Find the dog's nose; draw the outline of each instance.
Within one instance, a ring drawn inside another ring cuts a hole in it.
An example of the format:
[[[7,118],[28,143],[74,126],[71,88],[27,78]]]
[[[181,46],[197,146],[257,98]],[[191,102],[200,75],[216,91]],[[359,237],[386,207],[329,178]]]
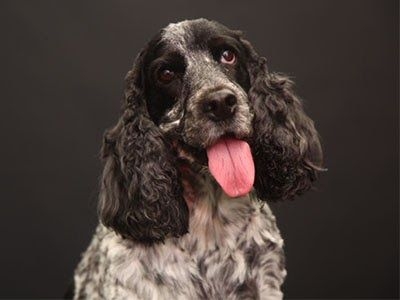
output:
[[[210,93],[207,97],[202,104],[203,113],[207,115],[211,120],[216,121],[220,121],[225,120],[233,116],[235,112],[236,108],[237,100],[236,96],[230,91],[226,90],[221,90]]]

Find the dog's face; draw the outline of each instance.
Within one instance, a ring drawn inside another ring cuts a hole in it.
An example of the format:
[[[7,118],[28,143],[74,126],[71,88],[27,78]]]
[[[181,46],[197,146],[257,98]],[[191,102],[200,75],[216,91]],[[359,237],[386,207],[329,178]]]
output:
[[[106,133],[102,151],[105,161],[100,202],[100,214],[102,222],[125,237],[146,243],[161,241],[168,236],[180,236],[188,230],[188,208],[183,198],[182,175],[176,162],[183,157],[191,163],[210,167],[210,171],[227,195],[235,197],[248,193],[253,187],[258,197],[264,200],[288,199],[309,189],[322,163],[322,155],[318,136],[312,122],[303,112],[300,100],[293,94],[291,81],[283,76],[268,72],[264,58],[260,57],[238,31],[231,30],[216,22],[200,19],[169,25],[158,33],[139,54],[132,70],[128,72],[124,112],[117,125]],[[236,191],[236,185],[243,186]]]
[[[214,143],[222,136],[229,135],[242,139],[250,136],[252,129],[252,114],[248,96],[248,91],[250,87],[250,78],[246,66],[249,56],[244,45],[240,41],[239,34],[219,24],[203,20],[195,21],[188,21],[170,25],[149,43],[149,47],[144,58],[144,89],[149,113],[152,120],[165,132],[178,133],[177,138],[187,145],[197,149],[205,149]]]

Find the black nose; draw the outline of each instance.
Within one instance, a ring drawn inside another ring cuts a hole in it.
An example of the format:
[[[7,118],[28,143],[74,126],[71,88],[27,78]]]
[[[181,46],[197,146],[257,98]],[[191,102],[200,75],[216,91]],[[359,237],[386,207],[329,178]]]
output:
[[[236,109],[237,99],[235,95],[231,91],[225,90],[220,90],[211,93],[207,96],[205,100],[203,100],[202,107],[203,113],[207,115],[211,120],[216,121],[221,121],[230,118],[234,115]]]

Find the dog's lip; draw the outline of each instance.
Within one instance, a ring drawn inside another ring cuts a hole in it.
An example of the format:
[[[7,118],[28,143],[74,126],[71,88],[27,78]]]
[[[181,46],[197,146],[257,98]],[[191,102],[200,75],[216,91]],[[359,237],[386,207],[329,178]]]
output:
[[[245,134],[237,133],[229,131],[209,141],[205,144],[200,146],[195,146],[188,144],[182,140],[174,140],[171,142],[172,146],[176,151],[179,160],[184,161],[190,164],[196,164],[201,166],[208,167],[207,149],[222,139],[236,139],[245,141],[250,144],[251,137]]]
[[[213,142],[206,146],[205,149],[206,149],[214,144],[219,141],[223,139],[233,139],[242,140],[248,142],[250,142],[250,137],[247,135],[242,134],[238,133],[230,132],[226,132],[226,133],[213,140]]]
[[[217,141],[223,139],[231,138],[236,139],[238,139],[237,134],[236,134],[232,132],[228,132],[220,136],[217,140]]]

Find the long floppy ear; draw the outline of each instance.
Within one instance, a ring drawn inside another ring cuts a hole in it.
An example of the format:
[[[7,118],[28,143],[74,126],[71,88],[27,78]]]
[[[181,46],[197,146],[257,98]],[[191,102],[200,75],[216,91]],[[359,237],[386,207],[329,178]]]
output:
[[[188,209],[183,196],[179,175],[172,150],[159,129],[150,118],[146,106],[143,89],[143,65],[147,50],[145,48],[137,57],[132,70],[129,71],[126,77],[125,101],[121,118],[115,126],[105,132],[102,150],[102,157],[105,163],[101,185],[99,208],[99,216],[104,225],[113,229],[123,237],[148,244],[162,241],[169,236],[180,236],[186,233],[188,229]]]
[[[322,152],[318,134],[311,119],[304,113],[300,99],[293,93],[293,82],[285,75],[268,72],[265,58],[259,56],[248,41],[242,40],[248,52],[250,58],[248,68],[251,84],[249,92],[249,99],[252,104],[254,112],[254,137],[252,141],[252,146],[256,169],[255,189],[258,196],[265,200],[280,200],[289,199],[308,190],[312,186],[312,182],[316,180],[318,171],[322,171]]]

